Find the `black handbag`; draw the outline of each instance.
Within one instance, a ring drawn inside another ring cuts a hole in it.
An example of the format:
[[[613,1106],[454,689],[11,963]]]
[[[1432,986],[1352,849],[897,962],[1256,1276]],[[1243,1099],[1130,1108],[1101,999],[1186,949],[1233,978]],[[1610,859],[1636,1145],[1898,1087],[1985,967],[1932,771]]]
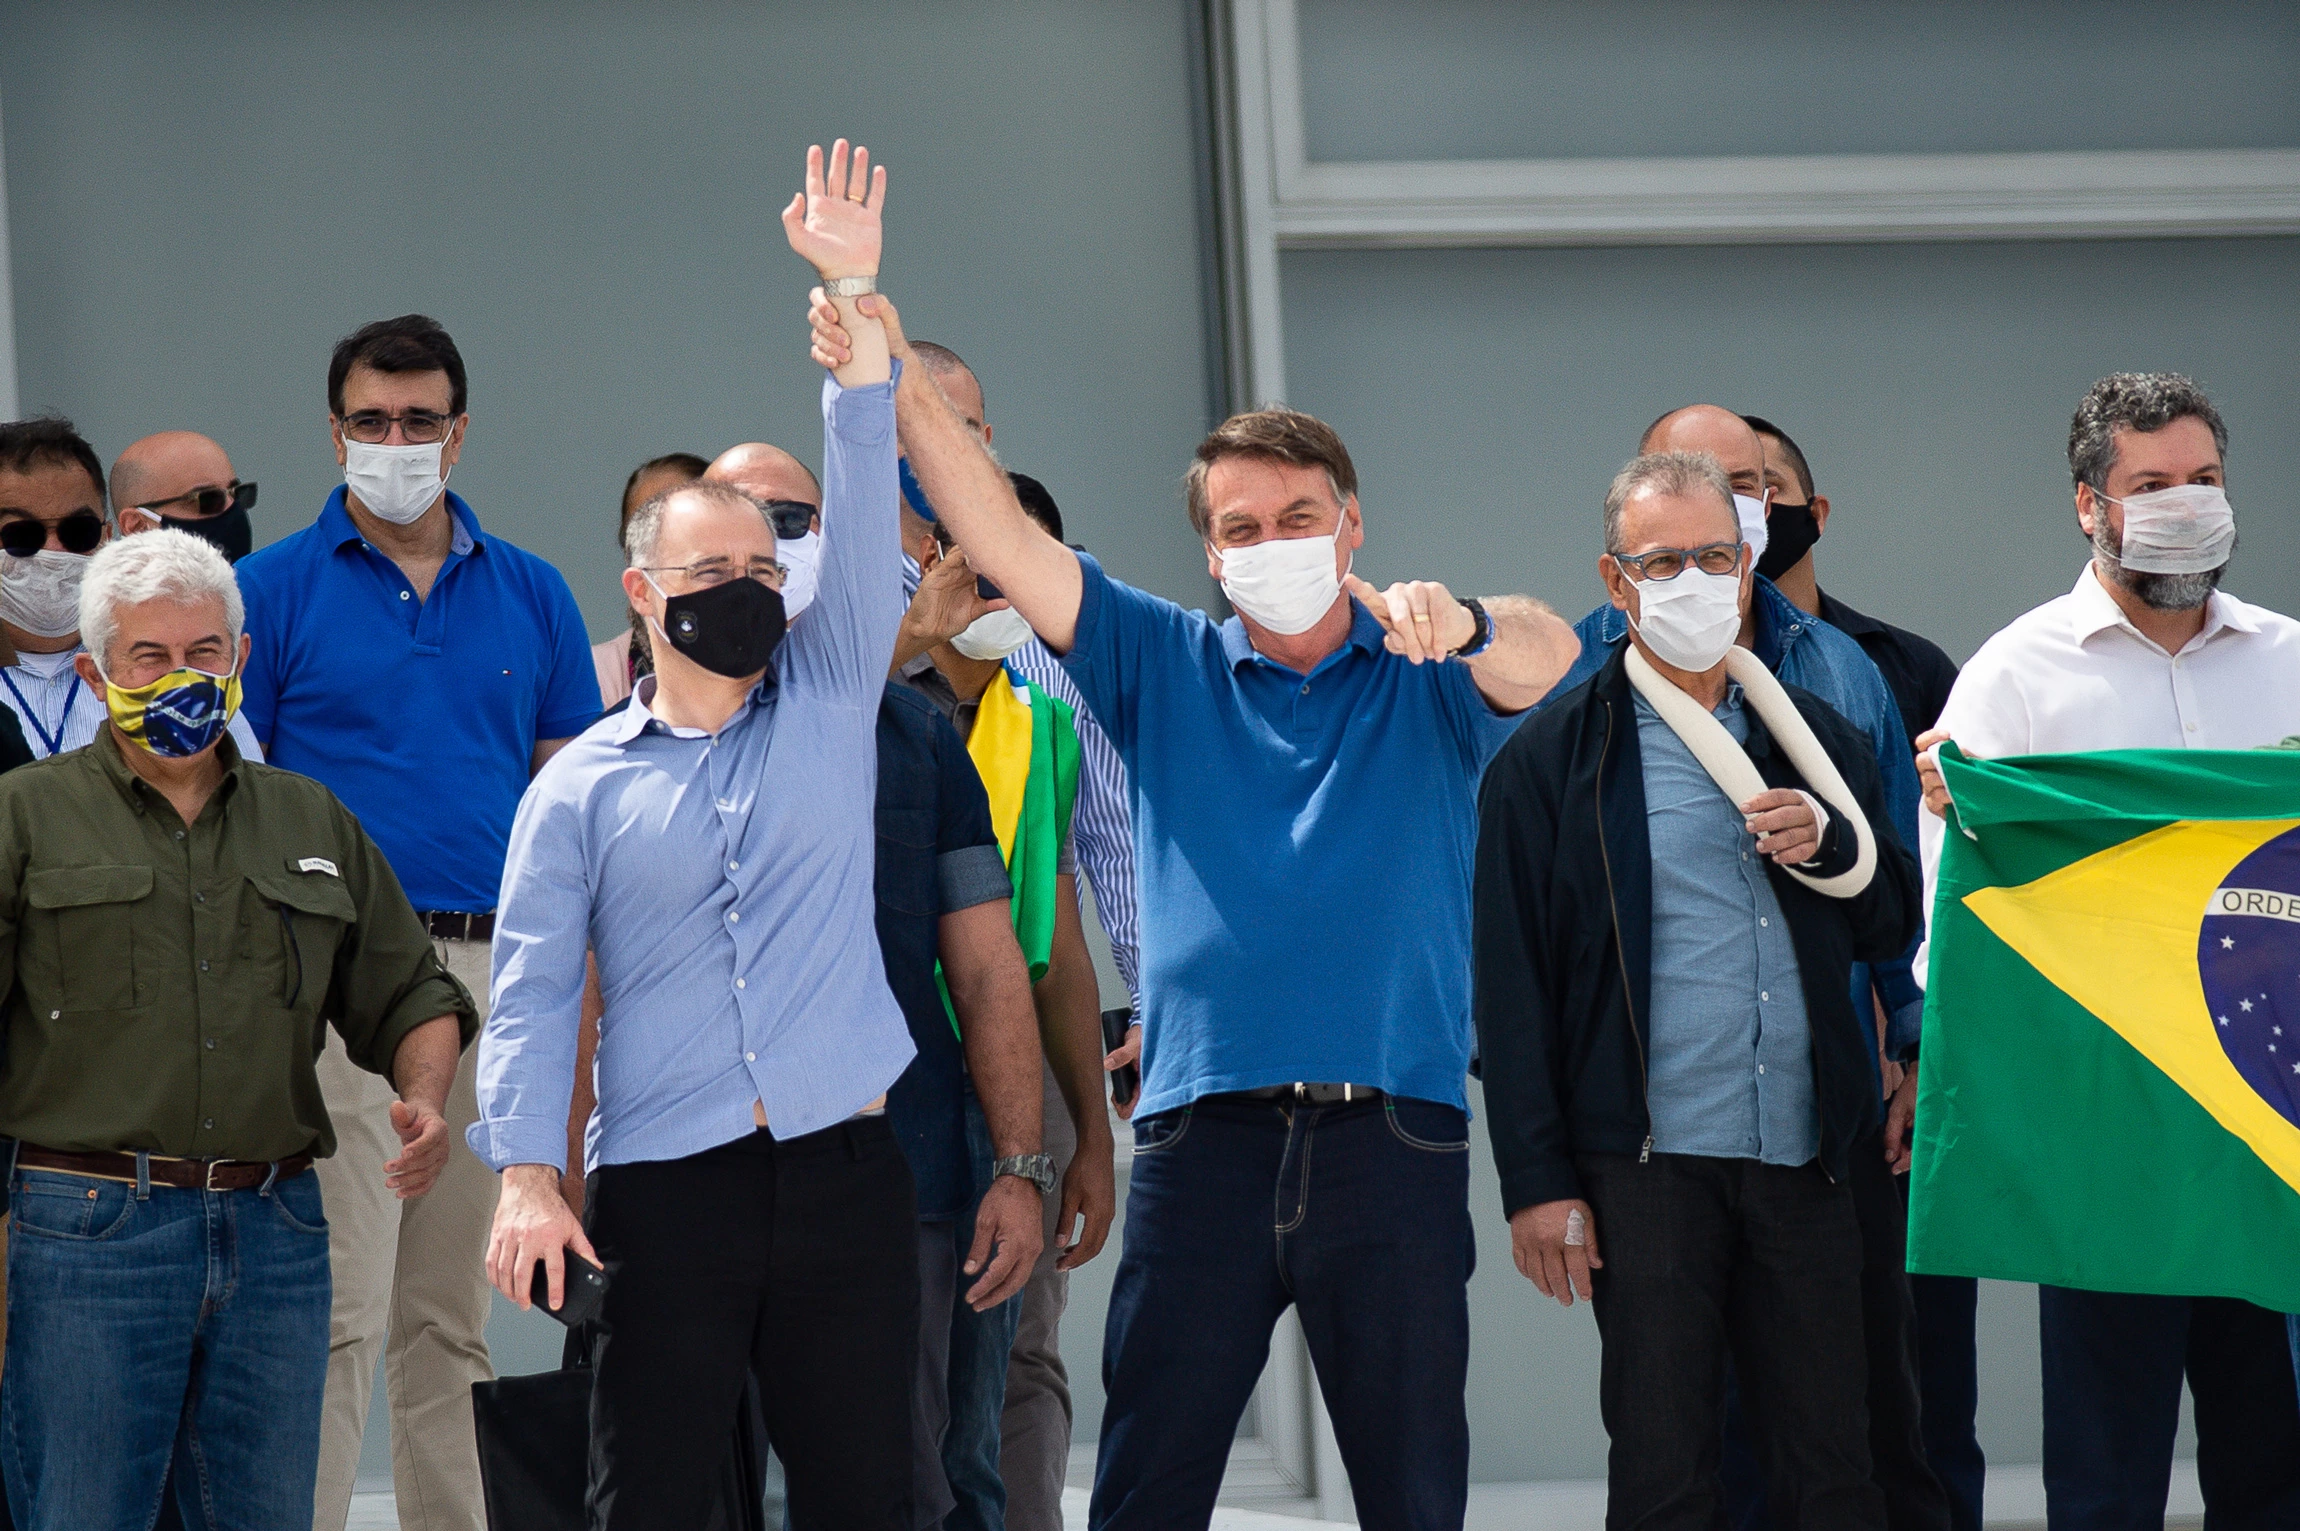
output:
[[[593,1378],[586,1330],[577,1327],[567,1334],[561,1370],[473,1384],[473,1405],[488,1531],[587,1531],[585,1504],[589,1470],[589,1412]],[[754,1381],[746,1381],[722,1474],[722,1490],[701,1531],[767,1531],[765,1500],[766,1440]]]

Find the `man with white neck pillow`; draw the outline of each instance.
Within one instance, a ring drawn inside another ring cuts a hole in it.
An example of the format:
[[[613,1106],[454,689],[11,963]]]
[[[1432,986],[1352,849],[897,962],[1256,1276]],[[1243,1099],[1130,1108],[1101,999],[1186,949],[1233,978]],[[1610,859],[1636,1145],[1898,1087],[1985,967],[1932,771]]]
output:
[[[1474,891],[1474,1008],[1495,1152],[1519,1270],[1562,1303],[1592,1298],[1603,1342],[1600,1406],[1611,1439],[1608,1513],[1626,1525],[1703,1528],[1720,1519],[1719,1416],[1728,1353],[1740,1379],[1776,1514],[1801,1528],[1884,1528],[1887,1505],[1871,1477],[1866,1421],[1860,1234],[1847,1176],[1850,1152],[1877,1124],[1871,1029],[1851,1004],[1850,966],[1903,953],[1918,925],[1916,864],[1892,827],[1874,753],[1862,734],[1810,693],[1785,687],[1736,640],[1754,557],[1737,524],[1729,479],[1709,454],[1662,452],[1633,459],[1608,492],[1601,574],[1630,628],[1592,680],[1551,700],[1495,757],[1482,787]]]

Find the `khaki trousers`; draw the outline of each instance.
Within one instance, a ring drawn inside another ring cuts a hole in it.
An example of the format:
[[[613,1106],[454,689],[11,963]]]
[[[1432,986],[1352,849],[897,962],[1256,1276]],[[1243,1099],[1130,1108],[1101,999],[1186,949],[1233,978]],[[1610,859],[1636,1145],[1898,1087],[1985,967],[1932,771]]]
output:
[[[1046,1245],[1022,1293],[1023,1308],[1009,1362],[1005,1405],[1001,1421],[1001,1475],[1007,1490],[1006,1531],[1063,1531],[1061,1496],[1067,1475],[1074,1410],[1059,1346],[1059,1327],[1067,1302],[1069,1274],[1056,1269],[1056,1235],[1061,1203],[1060,1188],[1046,1197]],[[1065,1175],[1077,1150],[1076,1130],[1050,1067],[1045,1072],[1043,1142]]]
[[[401,1203],[384,1184],[384,1165],[401,1146],[387,1114],[395,1093],[387,1080],[355,1067],[331,1031],[317,1071],[338,1139],[337,1153],[317,1163],[331,1234],[333,1305],[314,1531],[343,1531],[356,1478],[378,1356],[383,1360],[390,1411],[394,1491],[402,1531],[484,1531],[484,1514],[470,1392],[472,1384],[494,1377],[483,1332],[492,1306],[483,1260],[498,1194],[497,1177],[468,1149],[463,1132],[477,1118],[474,1045],[463,1054],[446,1108],[451,1140],[448,1166],[427,1195]],[[485,1019],[489,987],[489,944],[445,939],[437,944],[443,963],[470,989]]]

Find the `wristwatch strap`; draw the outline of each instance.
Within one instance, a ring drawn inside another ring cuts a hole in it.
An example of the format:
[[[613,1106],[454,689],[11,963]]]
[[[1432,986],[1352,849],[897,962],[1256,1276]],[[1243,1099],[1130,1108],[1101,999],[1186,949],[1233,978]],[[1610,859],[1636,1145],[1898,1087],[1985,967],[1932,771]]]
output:
[[[1031,1155],[1018,1155],[996,1159],[992,1166],[993,1178],[1010,1175],[1030,1181],[1037,1186],[1042,1195],[1051,1193],[1057,1182],[1056,1166],[1053,1156],[1043,1153]]]
[[[834,278],[824,278],[821,284],[826,295],[832,298],[853,298],[876,293],[875,274]]]
[[[1471,636],[1462,646],[1454,650],[1451,657],[1466,660],[1476,657],[1490,648],[1494,640],[1495,630],[1489,615],[1478,598],[1462,598],[1460,604],[1472,615],[1474,624]]]

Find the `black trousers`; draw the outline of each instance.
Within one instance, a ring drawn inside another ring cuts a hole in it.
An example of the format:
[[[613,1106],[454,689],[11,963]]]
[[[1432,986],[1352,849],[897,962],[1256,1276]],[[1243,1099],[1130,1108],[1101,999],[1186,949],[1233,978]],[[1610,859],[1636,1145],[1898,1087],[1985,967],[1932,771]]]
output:
[[[1918,1343],[1914,1297],[1906,1266],[1906,1213],[1901,1193],[1883,1156],[1881,1127],[1853,1145],[1846,1178],[1859,1223],[1863,1252],[1861,1281],[1870,1451],[1874,1481],[1885,1496],[1889,1531],[1951,1531],[1951,1509],[1944,1486],[1928,1462],[1918,1378]],[[1763,1471],[1757,1461],[1736,1387],[1729,1382],[1723,1474],[1729,1524],[1737,1531],[1778,1531],[1784,1523],[1771,1516],[1765,1499]]]
[[[1885,1531],[1885,1503],[1870,1474],[1862,1302],[1862,1241],[1852,1194],[1812,1165],[1787,1169],[1750,1160],[1657,1155],[1645,1164],[1626,1156],[1589,1156],[1579,1164],[1604,1267],[1593,1275],[1595,1313],[1603,1343],[1599,1404],[1610,1437],[1607,1531],[1710,1531],[1724,1520],[1718,1476],[1726,1360],[1730,1354],[1749,1413],[1774,1520],[1791,1531]]]
[[[911,1531],[911,1403],[919,1304],[915,1204],[909,1171],[885,1118],[873,1116],[779,1143],[762,1131],[686,1159],[605,1166],[595,1173],[587,1204],[590,1236],[611,1281],[594,1329],[590,1520],[593,1531],[700,1531],[713,1514],[747,1372],[756,1375],[768,1437],[784,1463],[791,1494],[825,1531]]]
[[[2284,1317],[2240,1300],[2090,1292],[2047,1285],[2039,1288],[2047,1518],[2051,1531],[2133,1531],[2162,1527],[2184,1374],[2194,1403],[2198,1472],[2211,1531],[2287,1531],[2300,1524],[2300,1409]]]

